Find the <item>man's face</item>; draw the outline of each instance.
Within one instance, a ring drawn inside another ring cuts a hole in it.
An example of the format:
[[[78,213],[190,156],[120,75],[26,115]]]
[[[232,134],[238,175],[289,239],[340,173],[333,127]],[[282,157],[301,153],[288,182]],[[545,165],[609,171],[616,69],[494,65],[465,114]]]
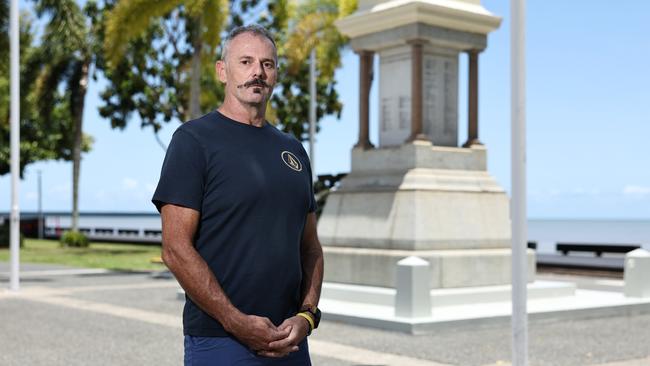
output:
[[[230,43],[226,60],[217,62],[216,69],[220,80],[226,84],[225,93],[237,99],[241,104],[258,105],[266,103],[270,97],[277,79],[276,51],[271,41],[264,37],[250,33],[244,33],[235,37]]]

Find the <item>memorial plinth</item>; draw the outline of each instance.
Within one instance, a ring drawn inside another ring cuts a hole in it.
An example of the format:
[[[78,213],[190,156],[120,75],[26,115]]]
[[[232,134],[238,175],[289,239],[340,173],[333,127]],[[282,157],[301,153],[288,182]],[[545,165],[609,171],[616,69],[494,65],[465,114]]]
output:
[[[399,260],[409,256],[416,256],[431,262],[431,288],[444,288],[507,284],[511,279],[509,202],[505,192],[486,171],[486,150],[481,144],[469,148],[437,147],[426,141],[418,141],[405,145],[373,149],[353,149],[351,171],[335,192],[330,193],[319,222],[319,235],[325,251],[326,281],[342,283],[387,287],[395,287],[395,265]],[[530,280],[534,273],[535,264],[532,252],[529,256]]]
[[[350,173],[329,196],[318,224],[319,237],[325,248],[325,281],[354,285],[396,287],[396,262],[412,255],[430,262],[431,288],[455,288],[510,284],[511,272],[509,201],[505,192],[487,172],[485,147],[478,141],[478,53],[486,47],[488,33],[498,27],[501,20],[484,9],[477,0],[375,1],[361,0],[357,12],[337,23],[341,32],[349,37],[351,46],[360,56],[360,139],[353,149]],[[468,141],[458,148],[458,59],[461,52],[470,54]],[[379,146],[375,148],[368,139],[369,90],[372,79],[372,56],[379,55]],[[533,280],[535,269],[534,254],[529,252],[529,281]]]

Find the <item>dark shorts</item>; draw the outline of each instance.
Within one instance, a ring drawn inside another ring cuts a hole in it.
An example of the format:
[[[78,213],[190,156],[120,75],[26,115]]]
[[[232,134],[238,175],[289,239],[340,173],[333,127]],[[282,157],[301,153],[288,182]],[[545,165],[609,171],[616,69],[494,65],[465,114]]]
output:
[[[299,346],[299,350],[291,353],[287,356],[283,358],[272,358],[262,357],[257,355],[235,339],[228,337],[197,337],[186,335],[184,339],[184,365],[187,366],[296,366],[311,366],[307,342],[306,338]]]

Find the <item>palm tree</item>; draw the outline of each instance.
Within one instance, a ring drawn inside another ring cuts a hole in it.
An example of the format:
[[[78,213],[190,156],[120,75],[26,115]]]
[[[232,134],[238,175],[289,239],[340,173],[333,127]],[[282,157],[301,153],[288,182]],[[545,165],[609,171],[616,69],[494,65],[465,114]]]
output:
[[[336,20],[353,13],[357,6],[357,0],[302,0],[300,1],[278,1],[270,12],[274,19],[271,28],[275,31],[278,54],[282,64],[286,64],[286,71],[281,79],[271,100],[271,110],[277,117],[282,129],[302,140],[308,139],[309,99],[309,85],[308,81],[310,52],[315,48],[318,74],[316,82],[317,97],[316,122],[326,115],[336,115],[339,119],[343,107],[335,87],[334,71],[341,65],[340,52],[347,43],[347,38],[340,34],[334,24]]]
[[[40,116],[37,109],[37,99],[35,93],[35,84],[44,61],[34,41],[36,33],[29,13],[25,12],[20,15],[20,113],[20,128],[21,132],[20,155],[20,173],[22,178],[26,166],[36,161],[54,159],[70,159],[66,152],[66,141],[62,137],[61,124],[47,124]],[[9,79],[9,36],[8,32],[9,14],[9,0],[0,0],[0,141],[8,141],[10,134],[10,115],[9,104],[10,100]],[[0,144],[0,176],[10,172],[10,144]]]
[[[225,25],[229,7],[227,0],[132,0],[128,1],[119,1],[109,14],[106,23],[105,41],[104,46],[109,66],[116,67],[123,56],[130,41],[145,34],[151,25],[167,16],[175,10],[180,10],[179,14],[185,18],[184,36],[193,49],[189,67],[190,89],[189,96],[189,118],[198,118],[201,114],[201,70],[205,63],[213,62],[217,47],[220,41],[220,35]]]
[[[87,150],[91,140],[83,136],[83,113],[91,68],[96,59],[96,47],[94,43],[94,26],[91,14],[97,14],[95,2],[90,0],[86,4],[84,12],[74,0],[41,0],[36,3],[35,8],[38,18],[47,17],[48,21],[43,32],[40,51],[42,59],[47,61],[40,71],[36,86],[39,114],[48,124],[67,123],[70,136],[69,153],[73,162],[72,219],[71,231],[78,231],[79,204],[79,180],[82,150]]]
[[[348,39],[338,32],[335,21],[349,15],[357,9],[357,0],[307,0],[299,4],[292,17],[291,25],[287,39],[287,44],[284,51],[289,62],[289,72],[297,72],[302,64],[307,60],[312,49],[316,48],[318,69],[322,77],[333,78],[335,69],[340,66],[340,49],[346,45]]]
[[[108,14],[103,44],[110,65],[99,64],[109,82],[106,90],[100,94],[105,105],[100,108],[100,115],[110,120],[112,128],[123,128],[128,124],[132,113],[138,113],[142,127],[151,126],[156,134],[162,123],[177,120],[185,121],[193,116],[188,111],[192,108],[196,117],[198,108],[212,108],[223,100],[223,88],[214,76],[213,63],[218,55],[216,47],[222,23],[226,15],[226,0],[220,6],[208,5],[217,1],[204,1],[202,6],[213,13],[204,11],[198,20],[190,17],[190,5],[198,1],[162,0],[132,0],[115,2],[115,7]],[[278,50],[279,61],[282,66],[291,64],[291,70],[284,72],[267,109],[267,120],[302,140],[305,135],[309,101],[306,73],[308,69],[307,55],[315,43],[319,42],[319,67],[317,109],[318,118],[333,114],[340,116],[342,106],[335,88],[334,70],[340,66],[339,50],[347,41],[336,30],[332,22],[356,9],[356,0],[329,0],[325,3],[313,0],[302,2],[287,0],[262,1],[258,0],[231,0],[229,9],[231,14],[224,31],[254,20],[274,33]],[[219,22],[206,20],[206,16],[219,16]],[[193,38],[199,28],[203,30],[199,38]],[[206,41],[205,35],[212,37],[212,41]],[[326,23],[320,18],[326,13]],[[198,22],[209,26],[197,27]],[[301,38],[309,40],[303,44]]]

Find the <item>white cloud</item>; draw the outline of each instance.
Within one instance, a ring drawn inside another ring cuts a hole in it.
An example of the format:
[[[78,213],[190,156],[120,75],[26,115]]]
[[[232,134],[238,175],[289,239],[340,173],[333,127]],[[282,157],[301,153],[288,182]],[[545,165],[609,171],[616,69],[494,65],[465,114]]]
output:
[[[623,190],[623,194],[628,195],[641,196],[650,195],[650,186],[630,185],[626,185]]]
[[[33,201],[37,200],[38,196],[36,192],[30,191],[25,193],[25,199],[28,201]]]
[[[131,190],[137,188],[138,184],[138,181],[134,179],[126,177],[122,179],[122,187],[127,190]]]

